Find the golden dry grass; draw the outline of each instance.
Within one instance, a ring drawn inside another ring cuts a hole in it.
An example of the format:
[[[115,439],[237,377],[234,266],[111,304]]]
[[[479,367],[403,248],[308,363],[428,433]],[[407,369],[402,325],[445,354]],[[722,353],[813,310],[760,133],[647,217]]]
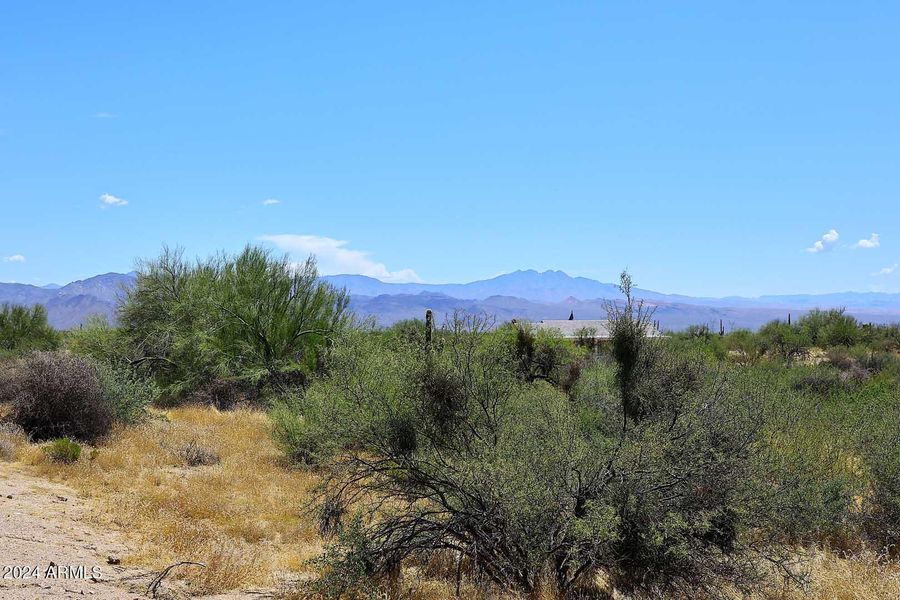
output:
[[[39,474],[67,483],[98,503],[104,512],[96,517],[102,524],[123,530],[135,551],[124,561],[156,570],[181,559],[207,563],[208,569],[184,568],[177,575],[189,582],[193,593],[211,593],[253,587],[271,587],[305,569],[307,560],[322,550],[311,520],[302,511],[314,479],[310,474],[285,467],[272,441],[269,422],[265,413],[243,410],[220,412],[211,408],[187,407],[156,414],[147,424],[118,430],[99,448],[84,450],[82,460],[73,465],[51,463],[37,445],[20,452],[20,458]],[[181,449],[192,442],[211,450],[221,458],[218,465],[186,467]]]
[[[894,561],[881,561],[874,553],[865,552],[855,556],[843,557],[827,551],[816,552],[809,564],[811,581],[810,588],[806,593],[795,589],[788,590],[781,594],[768,597],[771,600],[900,600],[900,564]]]

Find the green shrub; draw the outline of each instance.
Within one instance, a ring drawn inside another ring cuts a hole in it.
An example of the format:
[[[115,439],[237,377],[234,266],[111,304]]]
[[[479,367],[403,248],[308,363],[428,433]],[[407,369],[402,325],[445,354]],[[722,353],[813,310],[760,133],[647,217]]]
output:
[[[758,524],[772,518],[774,469],[762,456],[766,443],[766,388],[720,378],[688,358],[667,356],[664,348],[637,354],[628,394],[641,408],[623,421],[620,367],[597,362],[588,366],[568,397],[544,379],[529,382],[521,377],[520,362],[503,335],[488,334],[479,318],[457,315],[444,328],[441,347],[432,351],[360,333],[340,339],[329,357],[329,376],[313,383],[300,401],[279,406],[276,427],[290,434],[294,456],[313,456],[324,477],[322,500],[326,505],[343,507],[364,498],[356,545],[339,543],[329,551],[331,567],[321,585],[389,575],[408,556],[425,557],[453,548],[495,582],[532,593],[547,576],[564,595],[600,571],[621,589],[660,595],[677,590],[722,590],[737,582],[757,581],[763,574],[755,568],[774,545],[775,532],[758,532]],[[658,384],[643,381],[647,376],[660,379]]]
[[[155,401],[159,394],[158,388],[152,380],[138,375],[130,368],[102,363],[95,363],[94,367],[96,371],[105,399],[111,405],[116,421],[131,424],[141,421],[146,415],[147,408]]]
[[[308,597],[330,600],[372,600],[383,597],[373,577],[376,573],[377,558],[362,524],[361,516],[357,514],[341,531],[337,542],[327,547],[326,552],[312,562],[319,570],[320,576],[303,584]]]
[[[66,332],[65,339],[65,348],[74,354],[90,358],[98,362],[121,367],[128,366],[133,358],[126,338],[122,330],[112,326],[106,318],[101,316],[91,316],[84,325]]]
[[[291,462],[299,465],[312,466],[319,464],[322,460],[322,456],[332,440],[327,440],[323,434],[322,429],[314,424],[314,415],[315,405],[311,405],[309,411],[305,413],[300,409],[296,400],[288,399],[279,399],[274,402],[270,412],[270,418],[273,424],[273,436],[279,447]]]
[[[541,380],[559,384],[570,378],[572,365],[588,351],[586,346],[579,347],[574,343],[563,338],[561,334],[553,330],[537,329],[527,322],[505,324],[492,334],[496,338],[505,356],[510,356],[515,360],[518,373],[523,380],[530,382]]]
[[[749,330],[745,329],[738,329],[726,334],[724,343],[727,351],[731,352],[736,362],[743,364],[753,364],[759,359],[764,350],[756,334]]]
[[[845,381],[841,376],[841,372],[833,368],[823,367],[819,367],[812,369],[807,369],[797,374],[792,383],[793,389],[797,391],[804,391],[823,396],[828,396],[838,391],[845,389]]]
[[[788,362],[807,354],[812,342],[802,329],[796,324],[790,324],[777,320],[766,324],[759,331],[757,335],[760,342],[761,349],[768,354],[779,357]]]
[[[857,424],[856,448],[866,468],[871,488],[866,511],[859,517],[863,519],[863,527],[880,547],[888,550],[895,555],[900,551],[900,450],[900,421],[897,417],[900,412],[900,398],[895,384],[887,389],[882,389],[874,399],[863,405]]]
[[[69,464],[77,461],[80,457],[82,448],[79,444],[68,438],[60,438],[51,441],[48,445],[44,446],[43,450],[52,461]]]
[[[15,355],[34,350],[51,350],[59,347],[60,335],[47,323],[47,312],[44,306],[38,305],[27,307],[19,305],[3,304],[0,308],[0,358],[4,355]]]

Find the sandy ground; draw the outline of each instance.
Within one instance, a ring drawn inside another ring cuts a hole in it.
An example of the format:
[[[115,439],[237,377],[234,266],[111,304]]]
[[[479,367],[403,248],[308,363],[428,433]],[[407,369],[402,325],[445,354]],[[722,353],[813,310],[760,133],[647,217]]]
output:
[[[21,466],[0,461],[0,582],[0,598],[7,600],[59,598],[134,599],[150,598],[147,587],[157,573],[110,564],[129,552],[118,532],[102,530],[92,524],[90,517],[92,506],[68,487],[27,474]],[[178,582],[166,580],[158,590],[157,598],[178,598],[188,596]],[[264,592],[217,596],[222,599],[257,598],[270,596]]]
[[[17,464],[0,462],[0,569],[0,597],[14,599],[80,597],[109,598],[146,598],[145,589],[153,575],[110,564],[109,558],[117,559],[128,551],[113,532],[100,531],[89,524],[89,507],[70,488],[28,475]]]

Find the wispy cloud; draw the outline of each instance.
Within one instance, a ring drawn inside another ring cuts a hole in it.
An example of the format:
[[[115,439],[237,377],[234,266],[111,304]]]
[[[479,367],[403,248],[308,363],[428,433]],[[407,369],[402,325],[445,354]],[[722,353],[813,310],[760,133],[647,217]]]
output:
[[[281,202],[280,200],[272,198],[269,198],[264,200],[263,199],[262,204],[265,206],[272,206],[280,204]]]
[[[101,119],[110,119],[115,118],[119,115],[109,112],[97,112],[92,115],[92,118]]]
[[[25,256],[20,254],[14,254],[14,255],[3,257],[3,262],[10,263],[22,263],[26,262]]]
[[[874,273],[871,274],[874,276],[887,276],[891,275],[900,268],[900,264],[896,263],[895,264],[885,267]]]
[[[124,206],[128,204],[128,201],[124,199],[108,193],[103,193],[99,198],[102,203],[102,206],[106,207],[119,206]]]
[[[839,238],[839,232],[835,229],[831,229],[826,233],[810,247],[806,248],[806,251],[812,253],[817,253],[829,250],[836,244]]]
[[[877,248],[880,246],[880,237],[878,233],[872,233],[869,238],[860,240],[853,246],[856,248],[862,248],[866,249]]]
[[[420,277],[411,269],[389,270],[385,264],[375,261],[368,252],[347,248],[349,242],[321,236],[293,234],[261,235],[260,240],[269,242],[298,259],[311,254],[315,254],[320,272],[327,275],[340,274],[358,274],[376,278],[385,282],[397,283],[420,282]]]

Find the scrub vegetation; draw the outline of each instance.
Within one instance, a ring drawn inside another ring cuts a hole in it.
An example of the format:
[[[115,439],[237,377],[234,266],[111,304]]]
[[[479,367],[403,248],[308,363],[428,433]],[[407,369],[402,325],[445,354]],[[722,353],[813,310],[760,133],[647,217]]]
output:
[[[208,567],[177,572],[195,594],[263,587],[290,598],[582,597],[587,598],[897,598],[900,592],[897,558],[900,523],[900,327],[863,325],[841,310],[813,311],[792,322],[772,322],[759,330],[726,332],[698,326],[660,338],[645,337],[653,311],[632,295],[629,274],[622,275],[623,300],[608,304],[611,340],[568,340],[522,323],[498,323],[486,315],[448,314],[441,325],[412,319],[384,329],[352,318],[346,294],[319,280],[313,260],[298,265],[251,246],[239,254],[189,264],[176,250],[141,264],[136,286],[124,299],[117,326],[98,320],[72,332],[54,332],[40,310],[5,307],[0,315],[1,454],[49,477],[65,481],[105,508],[96,518],[127,533],[134,551],[125,562],[157,569],[179,561],[201,561]]]

